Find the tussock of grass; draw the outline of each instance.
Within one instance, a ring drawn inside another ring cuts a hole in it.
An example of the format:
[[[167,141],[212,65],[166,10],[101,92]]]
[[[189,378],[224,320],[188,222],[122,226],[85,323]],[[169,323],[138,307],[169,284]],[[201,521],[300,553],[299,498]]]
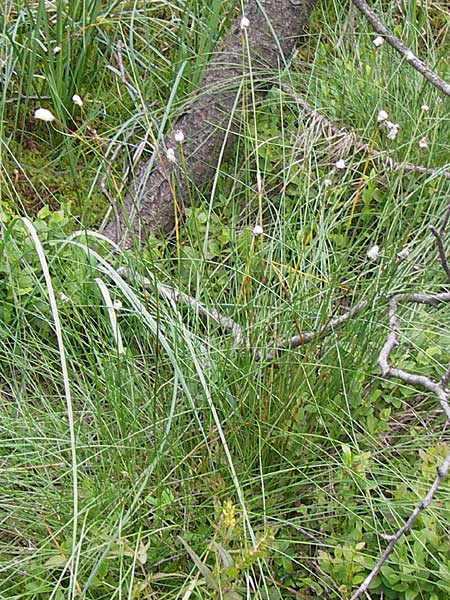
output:
[[[92,1],[51,4],[8,2],[1,18],[0,60],[4,64],[0,128],[3,275],[0,290],[0,481],[0,593],[6,598],[253,598],[345,597],[371,567],[383,543],[378,534],[395,530],[421,496],[449,442],[433,400],[400,383],[382,381],[374,362],[386,334],[384,295],[402,290],[433,290],[445,285],[427,225],[438,222],[448,200],[448,183],[437,177],[415,177],[366,164],[367,157],[350,152],[344,172],[335,171],[327,139],[313,134],[293,101],[274,86],[261,106],[239,116],[240,138],[235,152],[219,165],[212,190],[192,190],[194,205],[188,211],[178,241],[152,239],[140,254],[113,254],[107,243],[72,231],[99,224],[103,216],[97,187],[115,142],[128,139],[106,178],[110,191],[121,196],[123,169],[148,131],[155,139],[193,94],[213,43],[232,18],[232,3],[210,2],[105,3]],[[325,1],[315,12],[307,45],[287,69],[279,75],[331,119],[399,159],[442,168],[448,162],[449,140],[448,98],[443,100],[385,46],[375,52],[370,29],[357,17],[353,36],[341,26],[348,21],[347,7]],[[371,592],[372,598],[447,598],[450,589],[448,483],[444,484],[435,502],[401,543]],[[405,343],[394,357],[405,367],[436,376],[450,363],[446,312],[421,309],[401,313]],[[387,23],[445,77],[444,49],[450,21],[437,2],[429,14],[412,2],[384,11]],[[269,365],[256,360],[257,350],[275,351],[279,341],[298,332],[319,329],[330,318],[362,298],[370,307],[326,338],[284,353]],[[242,348],[212,320],[157,293],[157,282],[190,294],[209,308],[230,317],[242,326],[247,340]],[[400,126],[399,138],[390,143],[376,128],[376,114],[383,108]],[[36,106],[51,108],[58,120],[54,128],[31,119]],[[137,94],[121,83],[115,53],[120,40],[126,74]],[[154,278],[155,290],[142,290],[139,276]],[[366,251],[379,244],[379,258],[370,262]],[[54,191],[51,179],[63,173],[64,184]],[[75,92],[84,99],[81,111],[70,99]],[[407,245],[410,253],[402,263],[395,256]],[[264,228],[262,236],[251,235],[256,221]],[[131,279],[122,279],[119,266],[126,266]],[[430,143],[427,150],[418,148],[422,136]],[[32,212],[24,223],[14,215]],[[263,183],[258,195],[257,171]]]

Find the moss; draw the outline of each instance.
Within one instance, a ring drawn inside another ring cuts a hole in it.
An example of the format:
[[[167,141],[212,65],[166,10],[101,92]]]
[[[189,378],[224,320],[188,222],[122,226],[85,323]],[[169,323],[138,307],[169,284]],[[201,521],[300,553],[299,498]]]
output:
[[[63,207],[66,213],[74,216],[74,228],[78,219],[87,227],[93,226],[101,221],[107,206],[104,196],[98,190],[90,191],[91,185],[94,175],[93,167],[81,165],[82,176],[78,171],[74,174],[69,162],[62,159],[58,161],[49,161],[49,152],[44,143],[31,136],[25,136],[22,144],[12,140],[8,143],[9,153],[4,163],[5,183],[2,190],[2,200],[15,212],[34,216],[46,205],[53,211]],[[91,168],[92,176],[87,173]]]

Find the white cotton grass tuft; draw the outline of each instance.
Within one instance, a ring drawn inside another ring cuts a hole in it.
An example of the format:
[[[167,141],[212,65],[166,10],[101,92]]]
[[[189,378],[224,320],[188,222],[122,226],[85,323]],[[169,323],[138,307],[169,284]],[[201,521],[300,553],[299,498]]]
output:
[[[39,108],[35,110],[34,114],[34,118],[45,122],[52,122],[56,120],[56,118],[50,110],[43,108]]]
[[[264,230],[262,226],[258,224],[255,224],[252,231],[253,236],[256,237],[261,236],[264,232]]]
[[[62,291],[59,294],[59,298],[61,301],[62,302],[66,304],[70,303],[70,297],[67,295]]]
[[[61,47],[57,45],[53,49],[53,54],[56,55],[61,51]]]
[[[375,47],[378,48],[384,43],[384,38],[380,36],[377,36],[372,42]]]
[[[419,142],[419,144],[418,144],[421,149],[425,149],[428,148],[428,142],[426,137],[422,137]]]
[[[72,97],[72,100],[74,103],[75,104],[81,108],[83,106],[83,102],[81,98],[78,94],[74,94]]]
[[[176,130],[174,134],[174,138],[176,142],[181,144],[183,143],[185,139],[184,132],[180,129],[178,130]]]
[[[240,29],[244,31],[245,30],[249,28],[250,24],[250,23],[249,19],[245,16],[243,16],[240,22]]]
[[[410,253],[410,251],[408,247],[406,245],[402,250],[397,253],[397,258],[399,262],[401,262],[407,259]]]
[[[366,255],[369,260],[375,260],[378,258],[380,250],[380,248],[378,245],[374,245],[367,251]]]
[[[421,106],[421,111],[426,112],[428,112],[430,109],[429,105],[425,103],[424,102]]]
[[[377,122],[381,124],[382,123],[388,120],[389,115],[388,114],[385,110],[380,110],[377,115]]]
[[[346,167],[346,163],[344,159],[339,159],[335,164],[335,168],[338,170],[344,170]]]
[[[386,121],[386,126],[388,127],[389,131],[387,135],[387,138],[392,141],[395,140],[398,134],[400,129],[400,125],[397,123],[393,123],[389,121]]]
[[[174,149],[169,147],[166,151],[166,156],[168,161],[174,163],[176,162],[176,158]]]
[[[323,180],[323,185],[326,187],[330,187],[328,186],[332,185],[332,179],[328,177]]]

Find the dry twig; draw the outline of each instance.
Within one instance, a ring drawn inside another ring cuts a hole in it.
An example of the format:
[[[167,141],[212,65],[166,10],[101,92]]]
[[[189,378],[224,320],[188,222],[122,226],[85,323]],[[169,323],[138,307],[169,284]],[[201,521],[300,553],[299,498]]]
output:
[[[245,338],[243,329],[237,322],[213,309],[208,308],[203,304],[191,296],[172,287],[157,282],[150,278],[135,274],[131,274],[130,270],[122,266],[117,269],[118,274],[126,279],[133,278],[148,290],[157,290],[160,295],[171,301],[193,307],[200,314],[212,320],[225,330],[230,331],[234,340],[233,347],[238,348],[243,346]],[[290,337],[277,344],[277,350],[265,353],[258,351],[255,356],[257,361],[270,362],[275,359],[278,351],[292,349],[309,343],[318,338],[323,337],[362,311],[367,305],[367,301],[361,301],[343,314],[328,321],[318,330],[304,332],[303,334]]]
[[[450,291],[437,294],[397,294],[391,297],[389,304],[389,333],[378,357],[378,364],[383,376],[390,378],[395,378],[405,383],[425,390],[433,394],[437,398],[449,424],[450,422],[450,391],[447,386],[450,376],[450,367],[442,378],[436,382],[430,377],[392,367],[389,361],[392,350],[399,345],[400,324],[398,317],[398,308],[400,303],[419,303],[434,306],[450,302]],[[356,600],[367,593],[368,587],[393,551],[398,540],[410,531],[419,514],[429,506],[442,480],[450,472],[450,451],[443,462],[437,466],[437,474],[426,495],[416,506],[404,524],[392,535],[382,536],[388,543],[369,574],[349,600]],[[435,234],[438,244],[440,254],[444,232],[450,217],[450,205],[447,210],[442,224]],[[447,261],[443,262],[441,257],[442,267],[448,266]]]
[[[392,34],[377,16],[367,3],[363,0],[352,0],[353,3],[369,22],[378,34],[384,37],[389,44],[416,70],[422,74],[429,82],[450,97],[450,85],[443,80],[427,65],[421,60],[396,37]]]
[[[122,44],[121,40],[118,40],[115,45],[117,62],[119,69],[118,73],[121,81],[129,91],[132,97],[136,99],[140,97],[139,90],[135,87],[128,81],[123,63],[122,54]],[[111,67],[109,68],[114,72],[117,72]]]
[[[430,168],[408,162],[402,163],[395,160],[385,153],[376,150],[372,148],[366,143],[358,139],[355,133],[347,131],[336,126],[326,117],[307,103],[306,100],[294,91],[287,84],[281,84],[281,90],[294,100],[303,113],[312,119],[312,126],[320,130],[326,138],[334,137],[339,139],[338,145],[342,153],[346,153],[353,148],[378,160],[388,169],[423,175],[438,176],[450,180],[450,171],[443,170],[439,168]]]
[[[207,308],[204,304],[187,294],[169,286],[155,282],[153,279],[135,274],[134,277],[143,287],[149,290],[154,290],[156,288],[159,294],[169,300],[178,303],[184,304],[193,308],[200,314],[211,319],[224,329],[230,331],[234,339],[234,346],[237,347],[242,345],[244,338],[241,326],[232,319],[221,314],[216,310]],[[132,277],[130,271],[125,267],[119,267],[117,271],[119,275],[127,279]]]
[[[277,350],[265,354],[259,351],[256,356],[257,360],[267,362],[271,362],[276,356],[279,350],[292,349],[311,342],[316,339],[324,336],[350,319],[363,310],[368,305],[367,301],[362,301],[341,315],[332,319],[327,322],[318,330],[304,332],[300,335],[293,336],[279,343]]]

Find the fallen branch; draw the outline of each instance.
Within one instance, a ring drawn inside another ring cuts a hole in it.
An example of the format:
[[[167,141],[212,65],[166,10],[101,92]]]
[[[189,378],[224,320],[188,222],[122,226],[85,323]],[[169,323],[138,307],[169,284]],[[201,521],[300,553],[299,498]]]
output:
[[[412,294],[408,295],[404,294],[399,294],[392,297],[389,302],[389,331],[386,341],[381,350],[377,361],[383,376],[387,377],[396,378],[410,385],[422,388],[434,394],[438,399],[450,424],[450,407],[447,402],[450,398],[448,390],[443,389],[441,383],[433,381],[430,377],[411,373],[390,366],[389,361],[390,354],[395,347],[399,345],[398,337],[400,332],[400,327],[397,314],[398,306],[400,302],[428,304],[434,306],[444,303],[450,303],[450,292],[436,294]]]
[[[371,582],[380,570],[384,563],[393,551],[396,544],[401,537],[409,532],[420,513],[429,506],[442,480],[448,473],[450,469],[450,452],[441,465],[437,467],[437,475],[429,489],[427,495],[421,500],[402,527],[392,536],[381,536],[385,539],[390,541],[380,556],[375,566],[355,593],[351,596],[350,600],[356,600],[366,593]]]
[[[241,326],[232,319],[221,314],[216,310],[207,308],[204,304],[187,294],[169,286],[156,282],[150,278],[136,274],[131,275],[130,271],[125,267],[120,267],[116,270],[120,276],[128,280],[133,278],[146,289],[152,291],[156,288],[159,294],[167,299],[176,303],[180,303],[192,307],[200,314],[211,319],[224,329],[230,331],[234,340],[234,347],[238,347],[242,345],[244,338]]]
[[[377,16],[367,3],[363,0],[352,0],[353,3],[369,22],[378,34],[384,37],[389,44],[416,70],[422,74],[429,82],[445,94],[450,97],[450,85],[442,79],[395,36],[387,28]]]
[[[295,335],[285,340],[278,344],[278,348],[274,351],[265,354],[260,352],[257,353],[256,358],[261,361],[270,362],[275,359],[279,350],[293,349],[311,342],[318,338],[323,337],[353,317],[364,309],[368,305],[368,301],[362,301],[341,315],[332,319],[327,322],[318,330],[305,332],[300,335]]]
[[[359,140],[355,134],[335,126],[330,120],[308,104],[305,99],[298,94],[285,84],[281,84],[281,90],[294,100],[303,113],[312,119],[312,125],[321,131],[324,136],[328,138],[334,137],[339,138],[338,146],[340,155],[347,153],[352,148],[369,155],[375,159],[380,161],[386,168],[397,171],[404,171],[421,175],[438,176],[450,180],[450,171],[443,170],[438,168],[430,168],[408,162],[404,163],[398,162],[385,153],[376,150],[372,148],[366,143]]]
[[[122,44],[121,40],[118,40],[115,45],[117,63],[118,65],[119,73],[118,73],[121,81],[129,91],[131,96],[136,99],[140,97],[139,91],[128,81],[125,70],[122,57]],[[113,72],[115,72],[114,68],[110,67]]]
[[[409,372],[391,366],[389,361],[392,350],[399,345],[400,324],[398,317],[398,308],[400,303],[417,303],[435,306],[450,302],[450,292],[444,292],[437,294],[397,294],[391,297],[389,304],[389,332],[385,342],[380,351],[377,361],[382,374],[385,377],[398,379],[405,383],[425,390],[435,395],[446,417],[448,423],[450,423],[450,391],[447,386],[450,376],[450,366],[440,381],[434,381],[431,377]],[[408,518],[395,534],[382,536],[388,543],[369,574],[349,600],[356,600],[366,593],[372,581],[393,551],[398,540],[410,531],[419,514],[429,506],[443,479],[450,471],[450,451],[443,462],[437,466],[437,474],[426,495],[416,506]],[[450,204],[442,224],[437,232],[438,247],[440,253],[439,239],[441,242],[450,217]]]
[[[156,288],[159,294],[170,301],[192,307],[200,314],[212,320],[225,330],[230,331],[234,340],[234,348],[243,347],[245,337],[242,327],[232,319],[213,309],[208,308],[202,303],[191,296],[172,287],[157,282],[151,278],[131,273],[129,269],[122,266],[117,269],[117,273],[122,277],[129,280],[134,279],[146,289],[152,291]],[[271,362],[275,358],[278,351],[292,349],[309,343],[318,338],[323,337],[359,313],[368,305],[367,301],[362,301],[341,315],[329,320],[320,329],[293,336],[277,344],[277,350],[265,354],[261,352],[256,353],[256,361]]]

